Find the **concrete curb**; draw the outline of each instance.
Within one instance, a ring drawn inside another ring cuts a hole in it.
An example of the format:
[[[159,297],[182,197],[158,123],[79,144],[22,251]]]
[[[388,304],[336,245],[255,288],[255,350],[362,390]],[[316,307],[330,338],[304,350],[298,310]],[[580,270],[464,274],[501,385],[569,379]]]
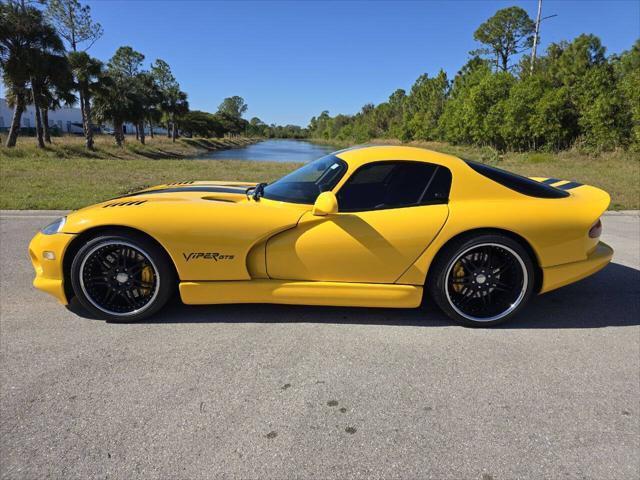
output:
[[[0,210],[0,216],[7,217],[29,217],[60,216],[68,214],[71,210]]]
[[[610,210],[612,211],[607,211],[603,214],[606,216],[640,216],[640,210],[624,210],[616,211]]]

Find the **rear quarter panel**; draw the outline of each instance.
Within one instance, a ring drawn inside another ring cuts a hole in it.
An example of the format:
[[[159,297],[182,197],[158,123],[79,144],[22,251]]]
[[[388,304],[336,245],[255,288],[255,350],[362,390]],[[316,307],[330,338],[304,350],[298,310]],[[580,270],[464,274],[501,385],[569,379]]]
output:
[[[588,230],[606,209],[609,203],[609,195],[595,187],[585,186],[576,188],[569,197],[556,199],[545,199],[525,196],[497,184],[479,190],[480,194],[495,191],[495,195],[474,197],[469,191],[455,196],[452,189],[452,198],[449,205],[450,213],[448,220],[438,236],[419,258],[396,282],[403,284],[424,284],[429,267],[436,255],[448,241],[459,235],[478,229],[498,229],[513,233],[525,239],[533,249],[538,265],[544,268],[584,260],[597,244],[597,239],[589,239]]]

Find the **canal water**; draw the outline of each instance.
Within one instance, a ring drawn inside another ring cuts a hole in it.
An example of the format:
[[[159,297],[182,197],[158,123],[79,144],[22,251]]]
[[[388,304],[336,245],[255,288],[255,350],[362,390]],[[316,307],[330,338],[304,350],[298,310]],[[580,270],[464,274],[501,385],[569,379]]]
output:
[[[294,162],[305,163],[323,156],[334,151],[339,150],[339,147],[316,144],[311,142],[300,140],[273,139],[271,140],[266,140],[239,148],[235,148],[210,152],[199,158],[214,159],[250,160],[257,161]]]

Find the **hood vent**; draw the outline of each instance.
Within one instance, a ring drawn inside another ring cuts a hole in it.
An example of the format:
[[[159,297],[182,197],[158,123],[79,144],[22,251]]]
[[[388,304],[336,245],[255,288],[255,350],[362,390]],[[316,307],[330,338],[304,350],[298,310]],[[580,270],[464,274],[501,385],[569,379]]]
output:
[[[194,181],[185,181],[183,182],[178,182],[168,183],[165,185],[170,186],[174,186],[189,185],[194,184]]]
[[[143,204],[147,202],[147,200],[143,200],[139,201],[133,201],[117,202],[108,204],[103,206],[102,208],[118,207],[129,206],[137,206]]]
[[[221,197],[209,196],[206,196],[202,197],[203,200],[220,202],[231,203],[237,203],[237,201],[233,199]]]

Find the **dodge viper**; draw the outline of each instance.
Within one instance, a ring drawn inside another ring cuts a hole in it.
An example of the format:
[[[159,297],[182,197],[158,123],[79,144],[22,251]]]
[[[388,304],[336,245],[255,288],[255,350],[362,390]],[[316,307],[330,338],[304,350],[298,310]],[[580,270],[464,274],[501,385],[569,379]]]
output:
[[[401,146],[366,146],[339,151],[309,163],[273,183],[196,181],[163,184],[78,210],[44,227],[30,242],[29,252],[36,274],[34,285],[66,304],[74,297],[92,315],[112,321],[137,321],[157,313],[176,291],[185,304],[262,303],[409,308],[432,302],[454,320],[468,326],[491,326],[515,316],[531,297],[577,281],[605,267],[614,251],[599,239],[602,229],[600,217],[610,203],[609,194],[595,187],[561,179],[520,176],[494,167],[423,149]]]

